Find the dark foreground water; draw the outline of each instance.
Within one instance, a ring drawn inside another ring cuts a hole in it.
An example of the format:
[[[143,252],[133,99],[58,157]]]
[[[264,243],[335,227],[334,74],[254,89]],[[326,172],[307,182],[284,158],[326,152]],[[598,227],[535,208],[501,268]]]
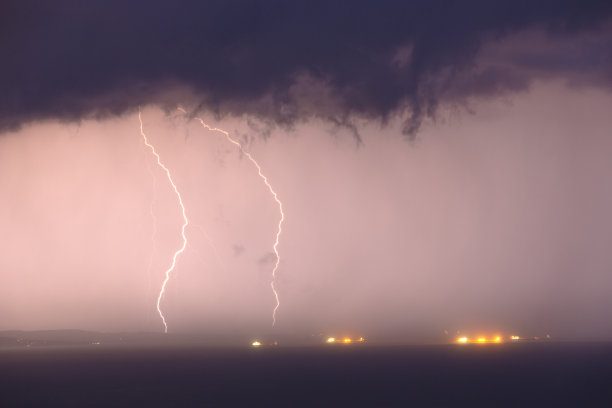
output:
[[[414,346],[375,347],[377,346],[247,349],[177,348],[149,347],[17,348],[0,349],[0,407],[207,407],[233,406],[240,407],[276,406],[281,407],[388,407],[527,406],[550,407],[562,406],[585,407],[612,406],[612,344],[592,343],[542,343],[537,344]]]

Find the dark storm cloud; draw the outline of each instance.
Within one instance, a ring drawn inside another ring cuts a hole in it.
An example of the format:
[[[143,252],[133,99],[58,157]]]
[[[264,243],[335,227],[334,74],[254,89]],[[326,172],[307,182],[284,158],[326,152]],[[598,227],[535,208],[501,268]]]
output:
[[[8,1],[0,6],[0,129],[15,128],[28,121],[51,118],[65,120],[116,115],[148,102],[170,107],[188,92],[195,103],[220,115],[247,113],[280,125],[315,116],[350,128],[353,116],[385,121],[393,113],[408,112],[405,131],[413,136],[425,116],[433,116],[440,102],[461,102],[472,96],[488,96],[527,88],[534,78],[559,75],[587,84],[609,85],[612,77],[611,47],[612,35],[604,26],[612,12],[612,3],[605,1],[384,1],[183,1]],[[500,51],[484,66],[474,63],[487,42],[502,40],[515,32],[537,28],[561,45],[550,48],[546,42],[526,53],[520,46],[512,52]],[[582,46],[585,33],[597,34]]]

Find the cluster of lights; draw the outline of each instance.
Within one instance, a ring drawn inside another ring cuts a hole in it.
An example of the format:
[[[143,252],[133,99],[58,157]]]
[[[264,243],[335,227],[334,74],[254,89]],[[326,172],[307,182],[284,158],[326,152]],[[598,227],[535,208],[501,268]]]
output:
[[[501,336],[496,336],[492,338],[480,337],[478,337],[474,339],[471,339],[467,337],[461,337],[457,339],[457,342],[462,344],[473,343],[501,343],[503,340]],[[511,339],[515,339],[513,338],[519,336],[512,336]]]
[[[497,336],[492,338],[480,337],[473,338],[463,337],[456,338],[456,342],[460,344],[473,343],[500,343],[504,341],[504,340],[501,336]],[[516,335],[512,335],[507,339],[512,342],[527,341],[543,341],[544,339],[536,336],[532,337],[521,337]],[[551,335],[547,334],[544,340],[551,340]]]
[[[355,342],[362,343],[366,340],[362,337],[358,338],[359,339],[354,339],[347,337],[341,339],[337,339],[333,337],[327,337],[326,342],[331,344],[334,343],[340,343],[349,344]]]
[[[251,344],[251,346],[256,348],[261,347],[269,347],[278,346],[278,341],[275,341],[271,343],[263,343],[258,340],[254,340]]]

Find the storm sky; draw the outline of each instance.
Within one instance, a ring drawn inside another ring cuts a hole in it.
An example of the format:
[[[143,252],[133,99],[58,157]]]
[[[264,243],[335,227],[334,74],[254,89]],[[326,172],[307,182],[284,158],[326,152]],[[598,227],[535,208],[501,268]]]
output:
[[[612,255],[608,249],[612,234],[612,139],[612,4],[601,1],[498,1],[298,2],[197,1],[187,2],[7,1],[0,5],[0,184],[4,199],[0,201],[0,329],[48,329],[71,328],[111,331],[162,331],[155,303],[163,275],[180,244],[181,217],[175,194],[140,137],[138,111],[141,107],[144,130],[171,171],[186,206],[188,247],[179,259],[162,304],[172,332],[308,335],[322,333],[354,333],[381,339],[445,340],[458,334],[500,333],[563,338],[612,338],[607,312],[612,308]],[[282,201],[286,217],[279,247],[281,259],[277,285],[281,302],[274,330],[270,325],[274,300],[270,287],[278,208],[248,159],[220,134],[204,130],[195,117],[230,132],[259,163]]]

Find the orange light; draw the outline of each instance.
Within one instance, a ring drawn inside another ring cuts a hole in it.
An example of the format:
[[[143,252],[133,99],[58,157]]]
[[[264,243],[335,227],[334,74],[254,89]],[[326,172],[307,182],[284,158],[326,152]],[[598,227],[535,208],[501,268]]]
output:
[[[466,337],[460,337],[462,338],[458,338],[457,341],[459,343],[466,343],[468,342],[468,338]]]
[[[352,341],[352,339],[350,338],[344,338],[343,341],[345,343],[351,343]]]
[[[501,342],[501,338],[502,337],[498,336],[494,338],[494,342]]]
[[[487,339],[483,337],[479,337],[477,340],[477,342],[481,343],[485,343],[487,340]]]
[[[360,342],[364,342],[364,338],[362,337],[361,337],[357,340]]]

